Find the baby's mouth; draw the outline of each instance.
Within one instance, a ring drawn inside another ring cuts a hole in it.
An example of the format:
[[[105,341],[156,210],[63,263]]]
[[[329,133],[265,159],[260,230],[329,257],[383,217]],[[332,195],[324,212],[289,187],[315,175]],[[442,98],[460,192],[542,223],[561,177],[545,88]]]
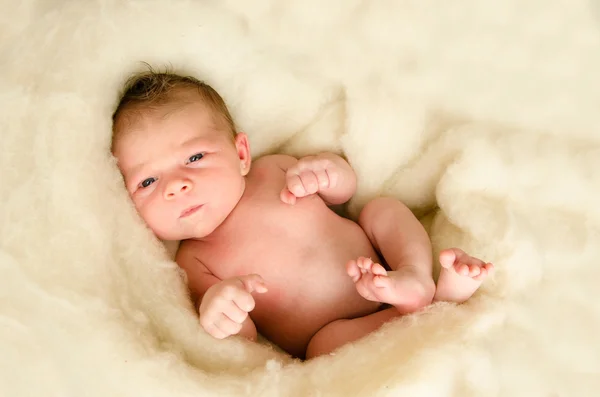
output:
[[[195,205],[197,206],[193,206],[186,209],[181,213],[179,218],[185,218],[192,215],[193,214],[199,210],[203,205]]]

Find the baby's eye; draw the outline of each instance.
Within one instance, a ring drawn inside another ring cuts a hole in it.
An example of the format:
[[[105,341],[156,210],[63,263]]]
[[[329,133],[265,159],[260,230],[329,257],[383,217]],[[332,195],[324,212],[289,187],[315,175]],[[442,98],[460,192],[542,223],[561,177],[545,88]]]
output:
[[[156,178],[150,177],[152,178],[148,178],[142,181],[139,186],[142,188],[146,188],[156,181]]]
[[[204,157],[204,154],[202,153],[198,153],[190,157],[189,158],[187,162],[190,163],[198,161]]]

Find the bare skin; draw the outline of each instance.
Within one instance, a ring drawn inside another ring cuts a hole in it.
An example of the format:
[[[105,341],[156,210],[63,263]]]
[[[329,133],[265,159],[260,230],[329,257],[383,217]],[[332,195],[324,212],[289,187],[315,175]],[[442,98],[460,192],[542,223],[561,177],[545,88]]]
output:
[[[431,244],[425,230],[407,207],[392,198],[378,198],[367,204],[356,222],[338,216],[328,206],[347,202],[356,190],[356,177],[348,163],[339,156],[329,153],[298,159],[282,155],[265,156],[252,165],[247,137],[240,132],[232,143],[200,102],[169,117],[146,117],[144,123],[124,136],[116,146],[115,154],[136,208],[159,237],[183,240],[176,261],[187,273],[193,298],[199,303],[200,325],[218,340],[236,334],[255,340],[258,331],[295,357],[308,358],[328,353],[377,329],[384,323],[403,314],[415,312],[438,300],[461,303],[468,299],[494,267],[455,248],[443,251],[439,259],[443,268],[436,288],[432,278]],[[392,306],[382,310],[383,303]]]

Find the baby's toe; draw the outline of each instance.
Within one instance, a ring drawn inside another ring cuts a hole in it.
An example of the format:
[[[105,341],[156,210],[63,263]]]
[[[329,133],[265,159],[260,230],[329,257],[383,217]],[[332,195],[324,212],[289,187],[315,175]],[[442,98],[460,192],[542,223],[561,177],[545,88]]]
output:
[[[350,260],[346,265],[347,274],[349,275],[354,282],[357,282],[361,277],[361,270],[358,266],[357,262],[354,260]]]
[[[481,274],[481,270],[482,268],[478,266],[470,266],[469,269],[469,277],[476,277],[480,275]]]
[[[481,267],[481,271],[479,275],[475,277],[472,278],[479,281],[480,281],[493,274],[494,270],[494,266],[490,263],[488,263]]]
[[[371,273],[381,275],[386,275],[387,273],[383,267],[379,264],[373,262],[371,258],[359,257],[357,261],[358,266],[363,274],[367,273]]]
[[[370,270],[374,275],[385,276],[387,275],[387,271],[385,269],[381,264],[377,263],[372,263],[371,269]]]
[[[470,271],[469,266],[463,263],[459,263],[454,266],[455,271],[460,275],[467,276],[468,276]]]
[[[485,279],[489,274],[485,267],[482,267],[480,273],[476,276],[472,278],[477,281],[481,281]]]
[[[375,275],[373,278],[373,285],[378,288],[387,288],[391,287],[391,279],[385,275]]]
[[[447,268],[447,269],[452,267],[455,263],[458,255],[455,249],[447,249],[443,251],[442,251],[439,256],[439,261],[442,267]]]
[[[372,262],[370,258],[363,257],[359,257],[356,261],[357,265],[360,269],[369,270],[372,264]]]

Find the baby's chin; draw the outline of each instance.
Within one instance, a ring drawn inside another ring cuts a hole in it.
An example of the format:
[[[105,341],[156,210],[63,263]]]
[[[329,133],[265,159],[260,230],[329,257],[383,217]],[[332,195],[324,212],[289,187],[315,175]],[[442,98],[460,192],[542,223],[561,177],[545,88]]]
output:
[[[208,228],[204,225],[196,225],[198,226],[183,229],[169,230],[153,230],[154,234],[160,239],[164,241],[177,241],[193,239],[201,239],[207,236],[214,231],[215,228]]]

